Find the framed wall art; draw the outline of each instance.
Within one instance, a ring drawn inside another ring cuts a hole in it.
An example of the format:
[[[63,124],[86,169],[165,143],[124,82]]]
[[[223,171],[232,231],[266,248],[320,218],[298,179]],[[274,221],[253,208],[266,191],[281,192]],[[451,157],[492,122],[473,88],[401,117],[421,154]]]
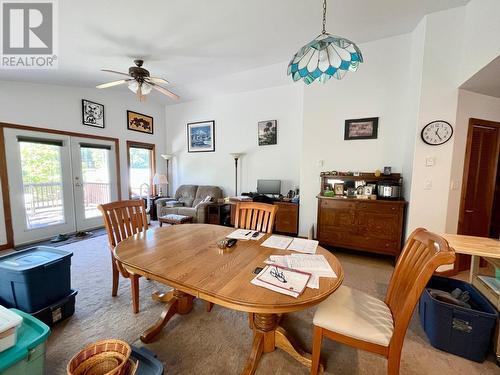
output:
[[[83,125],[101,128],[105,128],[104,117],[104,105],[87,100],[82,98],[82,121]]]
[[[273,145],[277,145],[277,120],[270,120],[258,122],[258,142],[259,146]]]
[[[154,129],[153,128],[153,117],[135,112],[127,110],[127,126],[128,130],[137,131],[142,133],[153,134]]]
[[[345,121],[345,125],[344,140],[349,140],[372,139],[376,139],[378,135],[378,116],[373,118],[351,119]]]
[[[211,152],[215,151],[215,121],[203,121],[201,122],[187,123],[187,134],[188,152],[192,153],[195,152]]]

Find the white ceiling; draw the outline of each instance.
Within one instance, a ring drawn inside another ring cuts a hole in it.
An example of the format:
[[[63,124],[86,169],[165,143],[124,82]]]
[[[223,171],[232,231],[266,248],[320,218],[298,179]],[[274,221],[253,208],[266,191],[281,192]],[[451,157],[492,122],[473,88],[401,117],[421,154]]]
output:
[[[0,80],[14,80],[91,87],[120,77],[98,70],[104,68],[126,72],[133,59],[140,57],[146,61],[144,67],[154,75],[167,78],[171,83],[170,89],[178,92],[185,100],[193,97],[194,87],[201,82],[289,60],[296,50],[320,33],[322,2],[318,0],[158,0],[141,1],[123,0],[118,1],[106,0],[65,1],[59,0],[59,68],[55,70],[26,70],[22,71],[0,70]],[[328,6],[328,20],[327,29],[330,33],[340,35],[359,43],[410,32],[425,14],[466,4],[470,0],[330,0]],[[126,90],[125,86],[111,90]]]
[[[500,98],[500,56],[495,59],[473,76],[461,86],[461,88],[478,93],[491,96]]]

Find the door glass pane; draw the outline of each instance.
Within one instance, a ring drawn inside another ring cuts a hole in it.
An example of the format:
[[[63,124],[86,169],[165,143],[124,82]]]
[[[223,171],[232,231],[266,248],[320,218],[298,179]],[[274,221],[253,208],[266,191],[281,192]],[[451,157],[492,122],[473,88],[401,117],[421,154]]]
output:
[[[82,173],[82,184],[84,195],[84,211],[86,219],[100,216],[101,215],[97,207],[100,204],[108,203],[111,201],[110,186],[109,159],[109,154],[110,150],[106,149],[83,147],[81,149]]]
[[[63,202],[63,189],[61,169],[61,147],[55,145],[26,142],[20,142],[21,163],[24,198],[27,229],[40,228],[65,222]]]
[[[141,193],[141,184],[143,194],[148,194],[149,190],[149,186],[152,178],[151,173],[151,150],[142,148],[135,148],[131,147],[129,150],[130,164],[130,168],[129,172],[130,180],[131,194],[134,196],[139,196]],[[148,189],[144,184],[148,184]]]

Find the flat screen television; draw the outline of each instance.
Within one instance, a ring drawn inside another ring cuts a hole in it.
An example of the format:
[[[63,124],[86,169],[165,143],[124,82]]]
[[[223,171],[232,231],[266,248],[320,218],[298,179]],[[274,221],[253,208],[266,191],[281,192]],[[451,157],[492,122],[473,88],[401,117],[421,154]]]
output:
[[[281,193],[281,180],[266,180],[260,179],[258,180],[257,181],[257,191],[259,194],[263,194],[278,195]]]

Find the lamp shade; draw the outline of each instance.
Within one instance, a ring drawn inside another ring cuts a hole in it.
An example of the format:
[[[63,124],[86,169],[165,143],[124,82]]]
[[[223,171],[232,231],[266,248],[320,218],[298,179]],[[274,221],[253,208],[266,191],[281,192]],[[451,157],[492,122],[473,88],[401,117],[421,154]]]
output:
[[[168,160],[172,159],[173,155],[169,154],[161,154],[161,157],[166,160]]]
[[[153,184],[156,185],[164,184],[168,184],[168,180],[166,175],[162,174],[160,174],[156,173],[153,178]]]
[[[230,154],[234,159],[238,159],[243,155],[245,154],[242,153],[230,153]]]

